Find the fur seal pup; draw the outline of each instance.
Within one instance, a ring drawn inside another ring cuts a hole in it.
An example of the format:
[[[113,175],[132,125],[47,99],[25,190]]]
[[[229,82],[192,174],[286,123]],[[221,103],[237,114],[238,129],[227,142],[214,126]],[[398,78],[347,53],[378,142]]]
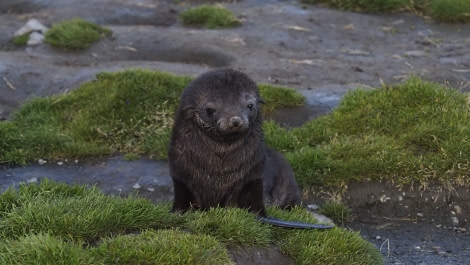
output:
[[[260,105],[264,103],[260,96],[258,87],[246,74],[230,69],[218,69],[203,74],[189,83],[182,93],[179,106],[177,110],[168,151],[170,171],[174,186],[173,212],[185,212],[191,208],[205,210],[211,207],[236,207],[245,208],[257,215],[261,221],[279,226],[305,228],[332,228],[330,226],[283,221],[266,216],[265,204],[288,208],[300,204],[300,193],[291,168],[282,155],[265,145],[262,127],[262,119]]]

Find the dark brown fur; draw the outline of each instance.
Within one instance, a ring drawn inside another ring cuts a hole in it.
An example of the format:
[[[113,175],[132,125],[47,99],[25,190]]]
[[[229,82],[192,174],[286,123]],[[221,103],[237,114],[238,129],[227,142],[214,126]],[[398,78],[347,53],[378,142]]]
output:
[[[184,212],[191,208],[202,209],[219,206],[247,208],[251,211],[265,217],[265,203],[287,207],[300,204],[299,191],[291,169],[287,162],[279,153],[266,147],[262,130],[262,120],[260,106],[263,102],[259,95],[258,87],[246,74],[230,69],[223,69],[208,72],[195,79],[183,91],[179,107],[177,111],[169,149],[170,172],[174,185],[174,198],[173,211]]]
[[[295,179],[294,174],[290,166],[284,157],[278,152],[272,149],[267,148],[265,173],[265,177],[263,185],[264,189],[264,201],[266,205],[276,205],[282,208],[288,208],[300,204],[300,192]]]

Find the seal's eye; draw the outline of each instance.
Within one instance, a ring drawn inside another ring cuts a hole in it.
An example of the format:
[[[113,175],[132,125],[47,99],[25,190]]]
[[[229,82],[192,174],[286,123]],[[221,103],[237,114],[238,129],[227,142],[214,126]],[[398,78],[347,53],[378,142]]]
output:
[[[247,105],[247,107],[251,112],[253,110],[254,106],[255,105],[251,103]]]
[[[206,108],[205,111],[207,116],[210,117],[211,117],[215,114],[216,110],[212,108]]]

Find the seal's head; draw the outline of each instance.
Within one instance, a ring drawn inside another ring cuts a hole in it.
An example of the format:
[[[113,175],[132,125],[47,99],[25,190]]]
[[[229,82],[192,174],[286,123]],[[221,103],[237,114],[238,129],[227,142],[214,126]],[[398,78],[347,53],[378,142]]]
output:
[[[190,83],[182,94],[180,111],[186,121],[192,122],[207,135],[216,141],[229,142],[243,137],[253,130],[261,129],[261,115],[259,107],[262,102],[257,85],[248,76],[241,72],[230,69],[222,69],[220,70],[212,71],[202,75]]]

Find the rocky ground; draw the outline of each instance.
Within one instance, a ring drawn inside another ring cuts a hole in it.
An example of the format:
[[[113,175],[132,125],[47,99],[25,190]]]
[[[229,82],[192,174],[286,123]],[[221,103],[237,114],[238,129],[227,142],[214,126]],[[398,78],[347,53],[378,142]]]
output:
[[[160,0],[97,0],[87,4],[77,0],[1,0],[0,7],[0,120],[9,119],[13,111],[28,98],[67,92],[86,81],[92,80],[97,72],[139,68],[151,69],[194,76],[215,67],[232,67],[245,71],[258,82],[291,86],[307,96],[307,107],[295,110],[284,110],[273,115],[278,121],[294,126],[324,113],[334,107],[345,92],[359,86],[367,88],[396,83],[414,74],[426,79],[449,84],[461,91],[470,91],[470,25],[443,25],[408,13],[382,14],[376,15],[345,12],[314,6],[304,6],[295,1],[251,0],[224,4],[244,22],[240,28],[225,30],[209,30],[184,28],[176,17],[189,4]],[[405,188],[402,192],[383,182],[351,185],[345,201],[353,210],[353,219],[341,225],[358,231],[381,250],[388,264],[470,264],[470,235],[469,228],[470,197],[468,189],[457,189],[451,195],[431,186],[425,190]],[[2,190],[13,183],[47,177],[72,183],[96,184],[107,192],[124,194],[135,191],[155,201],[171,198],[171,187],[165,163],[145,159],[129,162],[118,157],[100,161],[64,161],[64,165],[50,164],[0,169],[0,186]],[[44,44],[18,48],[11,43],[11,36],[32,17],[49,27],[58,21],[79,17],[108,27],[113,30],[113,36],[103,40],[84,51],[77,52],[63,51]],[[251,249],[233,256],[241,264],[259,264],[268,257],[269,264],[289,264],[291,260],[282,259],[277,250]],[[332,194],[306,193],[305,203],[319,203]]]

